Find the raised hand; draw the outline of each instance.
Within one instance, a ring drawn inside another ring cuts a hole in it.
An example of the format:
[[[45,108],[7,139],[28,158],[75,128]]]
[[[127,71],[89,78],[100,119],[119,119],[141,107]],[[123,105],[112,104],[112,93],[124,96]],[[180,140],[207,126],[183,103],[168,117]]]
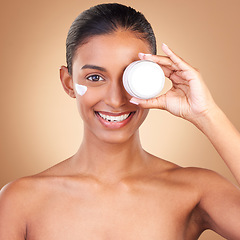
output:
[[[163,44],[162,49],[167,56],[159,56],[139,53],[140,59],[150,60],[159,64],[162,68],[165,74],[172,82],[172,88],[164,94],[156,98],[145,100],[133,98],[129,101],[136,103],[145,108],[155,108],[164,109],[175,115],[190,121],[202,131],[211,142],[224,161],[232,172],[240,185],[240,133],[234,126],[223,112],[215,103],[199,72],[179,57],[173,51],[169,49],[167,45]]]
[[[141,106],[145,108],[156,108],[163,109],[168,111],[176,116],[181,117],[190,121],[194,122],[196,118],[200,117],[207,113],[210,110],[215,107],[215,104],[210,93],[203,80],[199,72],[174,53],[173,51],[169,49],[167,45],[163,44],[162,49],[167,56],[160,56],[140,53],[139,55],[140,59],[145,60],[150,60],[155,62],[159,64],[162,68],[164,72],[166,77],[172,81],[172,87],[169,91],[162,95],[156,98],[145,100],[134,98],[131,99],[131,101],[137,103]]]

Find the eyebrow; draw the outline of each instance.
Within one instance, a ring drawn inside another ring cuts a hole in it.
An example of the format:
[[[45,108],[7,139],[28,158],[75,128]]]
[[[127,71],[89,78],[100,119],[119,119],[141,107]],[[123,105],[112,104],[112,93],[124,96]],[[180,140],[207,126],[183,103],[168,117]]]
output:
[[[104,68],[99,66],[86,64],[87,65],[85,65],[80,69],[93,69],[98,70],[103,72],[107,72],[108,71]]]

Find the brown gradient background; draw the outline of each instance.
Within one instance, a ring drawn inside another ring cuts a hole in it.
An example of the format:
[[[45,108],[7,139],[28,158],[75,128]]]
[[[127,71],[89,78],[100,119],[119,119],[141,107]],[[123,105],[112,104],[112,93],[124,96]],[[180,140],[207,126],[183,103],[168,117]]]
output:
[[[17,178],[27,175],[31,175],[43,170],[63,160],[76,152],[82,139],[82,122],[78,114],[74,99],[67,96],[63,90],[59,78],[59,67],[65,63],[65,41],[68,30],[72,22],[81,11],[103,1],[88,1],[84,0],[58,1],[9,0],[1,3],[1,37],[0,41],[1,71],[1,138],[0,187]],[[239,26],[240,20],[240,2],[232,0],[204,0],[198,1],[188,0],[184,1],[178,0],[172,1],[146,0],[132,1],[123,0],[118,2],[129,5],[143,12],[151,23],[155,31],[159,47],[159,54],[161,54],[160,46],[162,42],[166,43],[184,59],[200,70],[217,103],[221,107],[238,129],[240,128],[240,96],[239,92],[240,86],[239,70],[240,40]],[[191,124],[168,113],[160,110],[152,110],[141,128],[141,136],[143,145],[145,149],[158,156],[183,166],[196,166],[215,170],[234,183],[234,179],[214,149],[204,135]],[[207,230],[199,239],[224,239]],[[171,87],[168,80],[167,88]]]

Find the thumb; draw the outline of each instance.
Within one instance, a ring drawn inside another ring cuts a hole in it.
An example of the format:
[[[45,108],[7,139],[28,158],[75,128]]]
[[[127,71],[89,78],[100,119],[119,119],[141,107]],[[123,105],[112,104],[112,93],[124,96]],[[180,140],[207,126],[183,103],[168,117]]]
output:
[[[131,103],[136,105],[140,105],[141,107],[150,109],[151,108],[157,109],[161,109],[165,110],[166,108],[166,98],[165,94],[162,95],[156,98],[148,99],[141,99],[133,97],[130,100]]]

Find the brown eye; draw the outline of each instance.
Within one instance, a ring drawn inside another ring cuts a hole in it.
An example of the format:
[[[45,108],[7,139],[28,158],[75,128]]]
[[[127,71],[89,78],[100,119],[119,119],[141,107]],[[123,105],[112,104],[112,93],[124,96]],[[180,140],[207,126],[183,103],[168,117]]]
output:
[[[90,81],[98,82],[96,81],[103,81],[104,80],[101,76],[97,75],[92,75],[86,78]]]

